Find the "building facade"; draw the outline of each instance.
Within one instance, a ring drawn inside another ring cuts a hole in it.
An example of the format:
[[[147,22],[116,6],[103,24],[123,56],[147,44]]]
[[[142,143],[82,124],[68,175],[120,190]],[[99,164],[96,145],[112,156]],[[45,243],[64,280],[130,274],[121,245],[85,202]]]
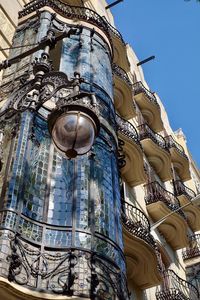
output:
[[[3,71],[0,95],[1,163],[0,184],[1,188],[0,237],[0,294],[2,299],[80,299],[135,300],[199,299],[200,275],[200,240],[198,232],[200,228],[200,208],[190,201],[199,193],[200,176],[199,171],[187,149],[186,140],[181,130],[173,132],[163,105],[158,95],[150,91],[135,53],[115,27],[111,12],[106,7],[107,3],[103,0],[75,0],[71,1],[49,0],[32,0],[23,7],[16,6],[15,17],[7,2],[0,0],[2,18],[10,32],[14,32],[17,11],[21,9],[18,24],[13,40],[8,43],[6,33],[2,34],[4,48],[12,46],[8,56],[7,50],[2,51],[2,60],[9,58],[0,64]],[[175,212],[154,230],[151,226],[171,212]],[[182,210],[178,209],[188,203],[192,203]],[[61,137],[60,142],[54,140],[54,136]],[[68,142],[75,134],[73,143]],[[56,127],[58,119],[60,127]],[[68,134],[68,140],[63,134]]]

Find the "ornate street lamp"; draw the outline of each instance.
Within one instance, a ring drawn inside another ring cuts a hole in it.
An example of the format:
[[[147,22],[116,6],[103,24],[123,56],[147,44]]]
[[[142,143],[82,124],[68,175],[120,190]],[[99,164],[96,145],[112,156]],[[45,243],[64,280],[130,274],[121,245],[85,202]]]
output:
[[[43,88],[40,97],[40,103],[50,100],[55,103],[55,107],[48,116],[48,127],[53,141],[58,151],[70,158],[74,158],[78,155],[82,155],[88,152],[91,148],[94,142],[95,138],[99,134],[100,124],[98,114],[97,100],[94,94],[80,91],[80,85],[83,81],[79,73],[75,72],[74,79],[68,81],[68,77],[63,72],[50,72],[44,76],[42,83]]]

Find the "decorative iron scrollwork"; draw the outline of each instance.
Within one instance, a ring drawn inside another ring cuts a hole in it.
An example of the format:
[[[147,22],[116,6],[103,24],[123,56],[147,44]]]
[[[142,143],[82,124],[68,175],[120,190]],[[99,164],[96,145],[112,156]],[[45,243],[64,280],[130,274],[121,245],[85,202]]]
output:
[[[123,140],[119,139],[118,140],[118,164],[120,169],[124,167],[126,165],[125,156],[123,153],[123,147],[125,143]]]
[[[126,283],[126,279],[120,268],[111,261],[107,259],[89,251],[77,249],[66,249],[59,252],[52,249],[42,251],[38,248],[33,247],[25,242],[17,233],[10,241],[11,253],[7,258],[8,262],[10,263],[9,270],[8,279],[21,285],[31,285],[34,281],[36,286],[38,283],[38,278],[41,286],[37,286],[40,290],[50,291],[56,294],[60,294],[70,296],[74,295],[79,296],[91,297],[91,299],[108,300],[115,300],[117,295],[120,300],[125,300],[129,299],[129,295]]]

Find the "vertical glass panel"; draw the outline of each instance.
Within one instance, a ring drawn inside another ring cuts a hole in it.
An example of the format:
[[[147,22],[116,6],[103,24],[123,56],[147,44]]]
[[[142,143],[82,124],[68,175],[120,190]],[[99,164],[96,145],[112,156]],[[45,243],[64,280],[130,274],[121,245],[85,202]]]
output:
[[[16,213],[9,211],[4,211],[0,213],[0,227],[6,228],[15,229],[17,217]]]
[[[74,162],[66,159],[62,157],[55,149],[53,157],[53,161],[51,175],[49,202],[47,221],[50,224],[64,226],[72,226],[72,204],[73,198],[74,180],[74,176],[73,172],[74,168]]]
[[[124,259],[122,255],[122,253],[118,248],[107,241],[97,237],[95,237],[95,251],[100,254],[104,256],[106,256],[110,259],[111,259],[120,267],[123,272],[125,271],[125,264]]]
[[[96,34],[93,40],[92,44],[93,50],[91,53],[91,65],[92,83],[94,83],[103,88],[108,94],[112,99],[113,97],[113,88],[112,83],[113,85],[112,76],[112,71],[111,66],[110,59],[108,55],[108,51],[105,47],[103,40],[101,40]]]
[[[46,229],[45,236],[45,246],[58,247],[58,246],[63,247],[71,247],[72,239],[72,232],[68,231],[58,230],[50,229]]]
[[[117,242],[120,247],[123,248],[123,243],[122,230],[122,226],[120,218],[121,216],[121,198],[119,186],[120,186],[119,181],[118,166],[117,168],[118,163],[116,158],[113,154],[112,159],[112,168],[113,184],[113,188],[115,203],[115,221],[116,225],[115,230],[116,230]]]
[[[4,207],[10,208],[17,209],[18,204],[20,198],[19,196],[21,192],[22,185],[25,174],[25,159],[27,155],[28,149],[28,141],[30,126],[31,121],[32,117],[30,113],[24,113],[22,116],[20,130],[18,138],[14,152],[10,170],[10,176],[6,193],[4,201]]]
[[[115,221],[115,203],[113,193],[113,183],[112,174],[114,170],[112,170],[112,159],[113,153],[108,150],[110,150],[103,140],[97,139],[95,146],[95,157],[94,178],[95,208],[95,223],[96,231],[107,236],[113,240],[116,241],[115,226],[116,226]]]
[[[79,228],[84,229],[88,229],[88,218],[89,200],[90,180],[90,160],[87,155],[85,155],[77,159],[77,174],[76,179],[77,177],[76,186],[76,191],[77,195],[75,196],[76,198],[76,217],[75,215],[76,223],[76,227]]]
[[[80,232],[76,232],[75,235],[75,246],[78,247],[84,248],[87,249],[91,249],[91,235],[84,233]]]
[[[83,27],[83,30],[80,36],[72,36],[63,40],[63,43],[61,59],[60,70],[66,73],[70,77],[74,77],[74,71],[78,71],[88,84],[95,84],[102,88],[112,99],[113,97],[112,72],[111,65],[107,47],[103,39],[98,35],[94,33],[91,39],[91,31]],[[87,90],[91,90],[91,86],[87,86],[87,84],[85,84],[81,87]],[[98,93],[101,93],[100,89]]]
[[[81,48],[79,46],[78,37],[74,36],[70,36],[70,38],[67,38],[63,39],[63,46],[61,51],[61,55],[60,70],[61,71],[65,73],[69,76],[69,78],[74,76],[74,72],[77,71],[77,64],[79,60],[79,53]],[[82,76],[83,76],[82,72],[81,75]]]
[[[21,197],[23,200],[23,211],[24,215],[36,220],[41,221],[43,220],[43,209],[45,196],[47,185],[47,180],[49,157],[49,151],[51,140],[48,132],[47,125],[46,121],[38,117],[35,117],[33,127],[34,125],[34,129],[31,135],[31,139],[29,141],[29,148],[28,154],[25,161],[25,170],[23,186]]]
[[[42,226],[37,225],[21,217],[19,220],[18,227],[18,231],[23,237],[31,239],[33,241],[35,241],[41,243],[42,241]]]

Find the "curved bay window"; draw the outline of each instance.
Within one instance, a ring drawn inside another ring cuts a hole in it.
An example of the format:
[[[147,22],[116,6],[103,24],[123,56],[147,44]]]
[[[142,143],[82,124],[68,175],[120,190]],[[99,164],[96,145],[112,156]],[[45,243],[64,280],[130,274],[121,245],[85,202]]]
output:
[[[120,220],[121,203],[120,199],[115,117],[112,89],[112,74],[109,50],[103,38],[92,30],[84,28],[80,36],[64,40],[61,57],[61,70],[71,76],[71,72],[78,71],[85,80],[81,85],[81,90],[95,94],[99,111],[99,117],[101,124],[100,132],[91,150],[85,155],[69,160],[57,151],[53,144],[47,125],[47,117],[50,111],[46,108],[41,108],[38,113],[26,112],[22,114],[15,137],[11,143],[7,161],[4,181],[1,195],[2,205],[0,215],[0,246],[2,258],[1,276],[6,277],[10,281],[45,292],[96,299],[109,300],[119,299],[125,300],[129,298],[127,290],[125,274],[125,261],[123,253],[122,228]]]

